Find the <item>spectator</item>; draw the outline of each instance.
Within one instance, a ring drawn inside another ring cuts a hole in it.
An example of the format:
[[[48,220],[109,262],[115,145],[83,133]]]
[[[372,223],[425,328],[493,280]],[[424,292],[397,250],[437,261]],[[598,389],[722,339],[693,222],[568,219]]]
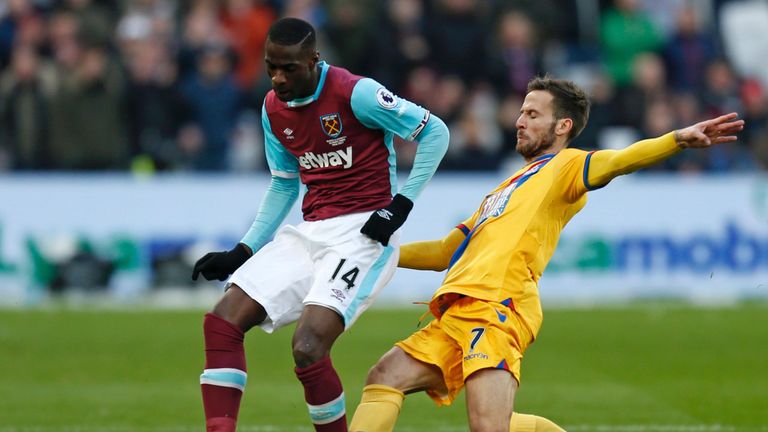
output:
[[[703,82],[701,71],[705,69],[707,62],[716,56],[718,52],[716,45],[716,41],[710,32],[702,26],[701,20],[695,7],[688,5],[680,10],[674,34],[664,47],[664,56],[669,73],[669,81],[674,90],[688,91],[700,88]]]
[[[614,102],[616,124],[638,128],[642,127],[648,106],[659,100],[665,101],[670,98],[671,92],[666,83],[666,75],[663,62],[657,54],[645,53],[635,57],[632,70],[632,81],[623,87],[617,90],[615,104]]]
[[[49,145],[49,118],[50,100],[53,84],[52,70],[47,69],[32,46],[20,45],[14,50],[11,67],[0,78],[0,152],[5,152],[9,160],[10,168],[18,170],[36,170],[48,168],[50,164]]]
[[[536,27],[528,16],[521,12],[511,11],[502,15],[498,27],[498,47],[494,57],[495,69],[498,76],[494,81],[495,85],[503,92],[511,92],[521,95],[526,93],[527,83],[534,77],[542,73],[543,69],[541,58],[539,54],[541,50],[536,46]]]
[[[452,142],[458,149],[446,156],[440,170],[463,171],[497,171],[502,161],[498,151],[490,148],[484,128],[484,122],[479,119],[476,113],[471,110],[465,110],[459,121],[452,130]]]
[[[747,159],[768,161],[765,138],[767,101],[762,96],[767,82],[764,31],[768,8],[764,0],[681,0],[511,0],[392,0],[387,2],[335,0],[0,0],[0,169],[107,169],[128,167],[131,156],[141,156],[159,170],[193,169],[250,170],[263,167],[252,141],[260,139],[253,126],[268,86],[263,73],[263,32],[277,14],[304,17],[318,26],[320,42],[345,65],[375,77],[389,88],[443,117],[460,135],[499,134],[491,154],[513,155],[522,82],[545,71],[580,82],[591,89],[592,121],[573,146],[590,149],[598,145],[616,146],[662,120],[648,117],[671,112],[672,121],[690,125],[705,116],[736,110],[749,118],[743,140],[740,155],[697,153],[694,161],[674,159],[661,168],[692,170],[750,169]],[[475,92],[490,82],[502,100],[487,112],[466,112]],[[106,149],[86,150],[104,131],[85,130],[79,121],[102,117],[115,124]],[[211,46],[223,47],[227,54],[224,62],[211,61],[205,50]],[[472,138],[453,150],[488,150],[486,137],[478,147]],[[406,168],[410,144],[395,141]],[[103,69],[91,80],[87,69]],[[211,103],[221,97],[222,106]],[[74,109],[64,109],[72,101]]]
[[[45,31],[43,17],[35,8],[30,0],[9,0],[7,5],[8,9],[6,16],[0,15],[0,69],[8,65],[14,49],[13,47],[20,45],[38,47],[43,43]]]
[[[94,46],[107,46],[112,40],[112,30],[115,24],[114,16],[110,12],[110,10],[100,4],[96,4],[93,0],[64,0],[64,9],[72,13],[76,18],[78,22],[79,32],[79,37],[84,43]]]
[[[716,115],[733,111],[738,112],[742,111],[741,102],[739,92],[739,81],[729,63],[724,59],[716,59],[708,64],[704,70],[704,87],[700,91],[701,99],[703,104],[702,111],[708,115],[713,112]]]
[[[465,99],[458,119],[450,124],[451,134],[451,145],[442,165],[443,169],[478,171],[494,171],[498,169],[501,163],[500,151],[502,150],[502,135],[496,121],[497,102],[490,88],[480,87],[473,90]]]
[[[599,148],[599,135],[601,131],[617,123],[616,105],[617,101],[615,90],[611,81],[608,77],[602,74],[597,74],[593,79],[589,87],[590,100],[591,100],[589,120],[581,134],[575,138],[570,147],[588,150],[595,150]]]
[[[51,148],[53,168],[72,170],[103,170],[126,169],[128,165],[128,145],[126,137],[123,113],[124,79],[116,63],[111,59],[103,46],[84,46],[74,41],[75,45],[66,44],[62,48],[68,52],[56,54],[60,61],[58,69],[58,86],[52,101],[51,118]]]
[[[241,89],[246,90],[253,87],[262,74],[264,58],[264,45],[269,27],[276,18],[275,11],[263,0],[227,0],[222,11],[220,22],[225,31],[229,45],[233,48],[237,58],[237,63],[235,69],[235,78]]]
[[[614,0],[614,7],[604,13],[601,22],[601,41],[605,64],[610,76],[616,85],[620,87],[630,83],[632,75],[632,66],[637,55],[650,51],[656,51],[660,49],[663,41],[647,15],[638,8],[638,0]]]
[[[500,153],[505,157],[516,158],[517,154],[515,150],[517,142],[517,133],[516,122],[520,114],[523,99],[520,95],[514,94],[507,94],[500,102],[497,114],[497,122],[499,126],[501,135],[501,148]]]
[[[434,11],[428,24],[428,38],[432,51],[432,60],[440,63],[440,70],[445,73],[458,76],[465,84],[470,85],[478,81],[487,80],[486,67],[488,60],[487,43],[486,36],[489,25],[488,9],[483,1],[475,0],[438,0]]]
[[[227,40],[225,32],[218,19],[216,5],[211,0],[198,0],[193,2],[188,13],[183,19],[183,26],[178,55],[179,76],[182,81],[194,73],[197,67],[199,53],[207,46],[214,45],[226,46]]]
[[[368,54],[371,74],[375,75],[380,82],[391,88],[409,91],[419,91],[420,89],[410,86],[411,76],[417,77],[425,71],[430,71],[428,64],[431,53],[431,48],[426,37],[426,20],[423,2],[419,0],[393,0],[387,2],[385,11],[381,15],[381,21],[375,25],[379,28],[384,28],[388,31],[377,32],[373,35],[374,39],[372,48],[376,54]],[[412,99],[415,103],[422,102]]]
[[[460,77],[453,75],[448,75],[438,79],[433,93],[425,105],[429,108],[449,125],[453,124],[459,117],[463,106],[466,102],[468,98],[467,87]]]
[[[203,142],[182,141],[183,150],[187,153],[191,169],[210,171],[223,171],[229,168],[229,153],[232,136],[241,106],[241,96],[234,79],[229,55],[225,47],[218,45],[208,45],[200,53],[196,71],[182,83],[182,93],[190,109],[193,120],[200,130]]]
[[[741,138],[755,156],[756,159],[762,169],[768,169],[768,99],[764,88],[757,79],[749,79],[744,82],[741,89],[741,96],[744,109],[745,128],[741,134]]]
[[[147,158],[151,163],[151,169],[168,170],[179,168],[183,158],[177,142],[182,126],[188,123],[189,114],[185,103],[175,84],[176,74],[176,66],[166,45],[149,37],[137,43],[135,53],[130,57],[128,67],[129,78],[126,103],[128,134],[130,140],[131,154],[136,157]]]
[[[373,16],[377,11],[376,2],[369,0],[332,0],[328,2],[328,19],[325,30],[336,59],[335,63],[342,64],[347,68],[361,75],[367,75],[376,71],[371,70],[370,52],[373,41],[371,26]]]
[[[281,3],[283,4],[282,15],[302,19],[310,23],[317,29],[323,29],[326,23],[327,15],[324,5],[320,0],[282,0]]]
[[[420,105],[427,106],[434,111],[436,107],[433,104],[433,100],[436,96],[439,78],[435,70],[425,66],[421,66],[414,69],[405,74],[405,84],[399,88],[403,88],[402,95],[411,101]],[[459,80],[458,85],[463,88],[463,85]]]

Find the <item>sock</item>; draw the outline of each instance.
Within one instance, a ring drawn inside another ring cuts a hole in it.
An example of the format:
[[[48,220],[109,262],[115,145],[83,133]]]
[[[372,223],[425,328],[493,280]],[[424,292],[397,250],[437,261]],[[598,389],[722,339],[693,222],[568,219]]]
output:
[[[311,419],[317,432],[347,432],[345,409],[345,400],[341,382],[331,362],[330,357],[326,357],[304,368],[295,368],[295,373],[305,388],[305,399],[307,403]]]
[[[565,432],[565,430],[561,428],[551,421],[542,417],[514,412],[511,418],[510,425],[510,432]]]
[[[354,414],[352,420],[350,427],[350,432],[391,432],[394,428],[395,424],[400,412],[405,395],[404,393],[394,388],[388,386],[375,384],[364,387],[361,401]]]
[[[245,356],[243,346],[244,333],[236,326],[213,314],[209,313],[205,315],[203,327],[204,331],[206,363],[204,371],[200,379],[206,422],[206,431],[211,432],[234,432],[241,398],[247,379]]]

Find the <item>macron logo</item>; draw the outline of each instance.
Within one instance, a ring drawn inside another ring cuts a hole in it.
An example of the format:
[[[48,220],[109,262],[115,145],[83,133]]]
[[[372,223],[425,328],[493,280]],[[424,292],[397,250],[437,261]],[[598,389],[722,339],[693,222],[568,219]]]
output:
[[[352,147],[347,147],[344,149],[321,154],[316,154],[312,152],[308,152],[299,157],[299,164],[306,169],[311,169],[333,167],[342,166],[343,169],[349,169],[352,165]]]

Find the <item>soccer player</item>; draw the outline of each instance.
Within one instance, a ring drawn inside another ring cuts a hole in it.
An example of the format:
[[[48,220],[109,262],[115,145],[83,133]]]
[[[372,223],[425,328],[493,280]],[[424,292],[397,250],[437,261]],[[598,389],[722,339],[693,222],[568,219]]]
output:
[[[430,310],[435,319],[383,355],[369,373],[360,403],[349,426],[352,432],[392,431],[406,394],[423,390],[439,405],[449,405],[461,389],[465,387],[470,430],[483,432],[562,431],[555,423],[541,417],[513,413],[513,402],[520,380],[521,360],[526,349],[535,339],[542,322],[542,313],[537,284],[554,251],[563,226],[586,204],[587,192],[604,186],[614,178],[654,164],[678,153],[685,148],[699,148],[735,140],[744,123],[733,113],[692,125],[657,138],[640,141],[622,150],[603,150],[591,152],[567,148],[568,143],[582,131],[588,119],[589,101],[584,92],[571,82],[544,77],[531,80],[517,123],[517,151],[526,159],[526,165],[484,197],[477,211],[440,240],[409,243],[401,247],[399,267],[440,271],[448,269],[442,285],[435,293],[430,303]]]
[[[229,251],[208,253],[195,263],[192,278],[229,280],[224,295],[203,321],[206,361],[200,380],[208,431],[234,431],[242,393],[246,385],[246,364],[243,345],[244,332],[257,325],[268,333],[298,320],[292,342],[295,373],[303,385],[311,420],[317,432],[347,431],[344,395],[341,382],[328,356],[334,341],[366,310],[394,272],[398,262],[399,229],[406,220],[414,201],[436,170],[448,146],[449,134],[445,124],[426,110],[396,96],[374,80],[357,76],[319,60],[315,45],[315,31],[309,23],[292,17],[276,21],[270,28],[265,46],[265,64],[273,88],[266,96],[262,111],[266,158],[273,178],[251,227],[239,243]],[[393,136],[419,141],[412,170],[401,191],[397,194]],[[302,206],[304,222],[296,226],[285,226],[269,241],[298,197],[300,182],[307,187]]]

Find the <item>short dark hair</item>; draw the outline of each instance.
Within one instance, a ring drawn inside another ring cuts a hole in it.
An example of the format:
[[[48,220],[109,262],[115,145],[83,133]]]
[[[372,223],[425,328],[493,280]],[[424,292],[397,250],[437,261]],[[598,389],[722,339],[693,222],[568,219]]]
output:
[[[300,43],[302,49],[308,49],[315,50],[316,42],[316,34],[315,30],[311,24],[303,20],[296,18],[286,17],[288,18],[282,18],[274,22],[269,29],[267,37],[273,43],[285,46],[295,45]]]
[[[527,91],[546,91],[553,95],[553,101],[554,115],[556,119],[570,118],[573,122],[573,126],[568,137],[568,143],[580,134],[586,125],[589,117],[590,107],[590,101],[585,91],[571,81],[558,79],[554,79],[548,76],[533,78],[528,84]]]

